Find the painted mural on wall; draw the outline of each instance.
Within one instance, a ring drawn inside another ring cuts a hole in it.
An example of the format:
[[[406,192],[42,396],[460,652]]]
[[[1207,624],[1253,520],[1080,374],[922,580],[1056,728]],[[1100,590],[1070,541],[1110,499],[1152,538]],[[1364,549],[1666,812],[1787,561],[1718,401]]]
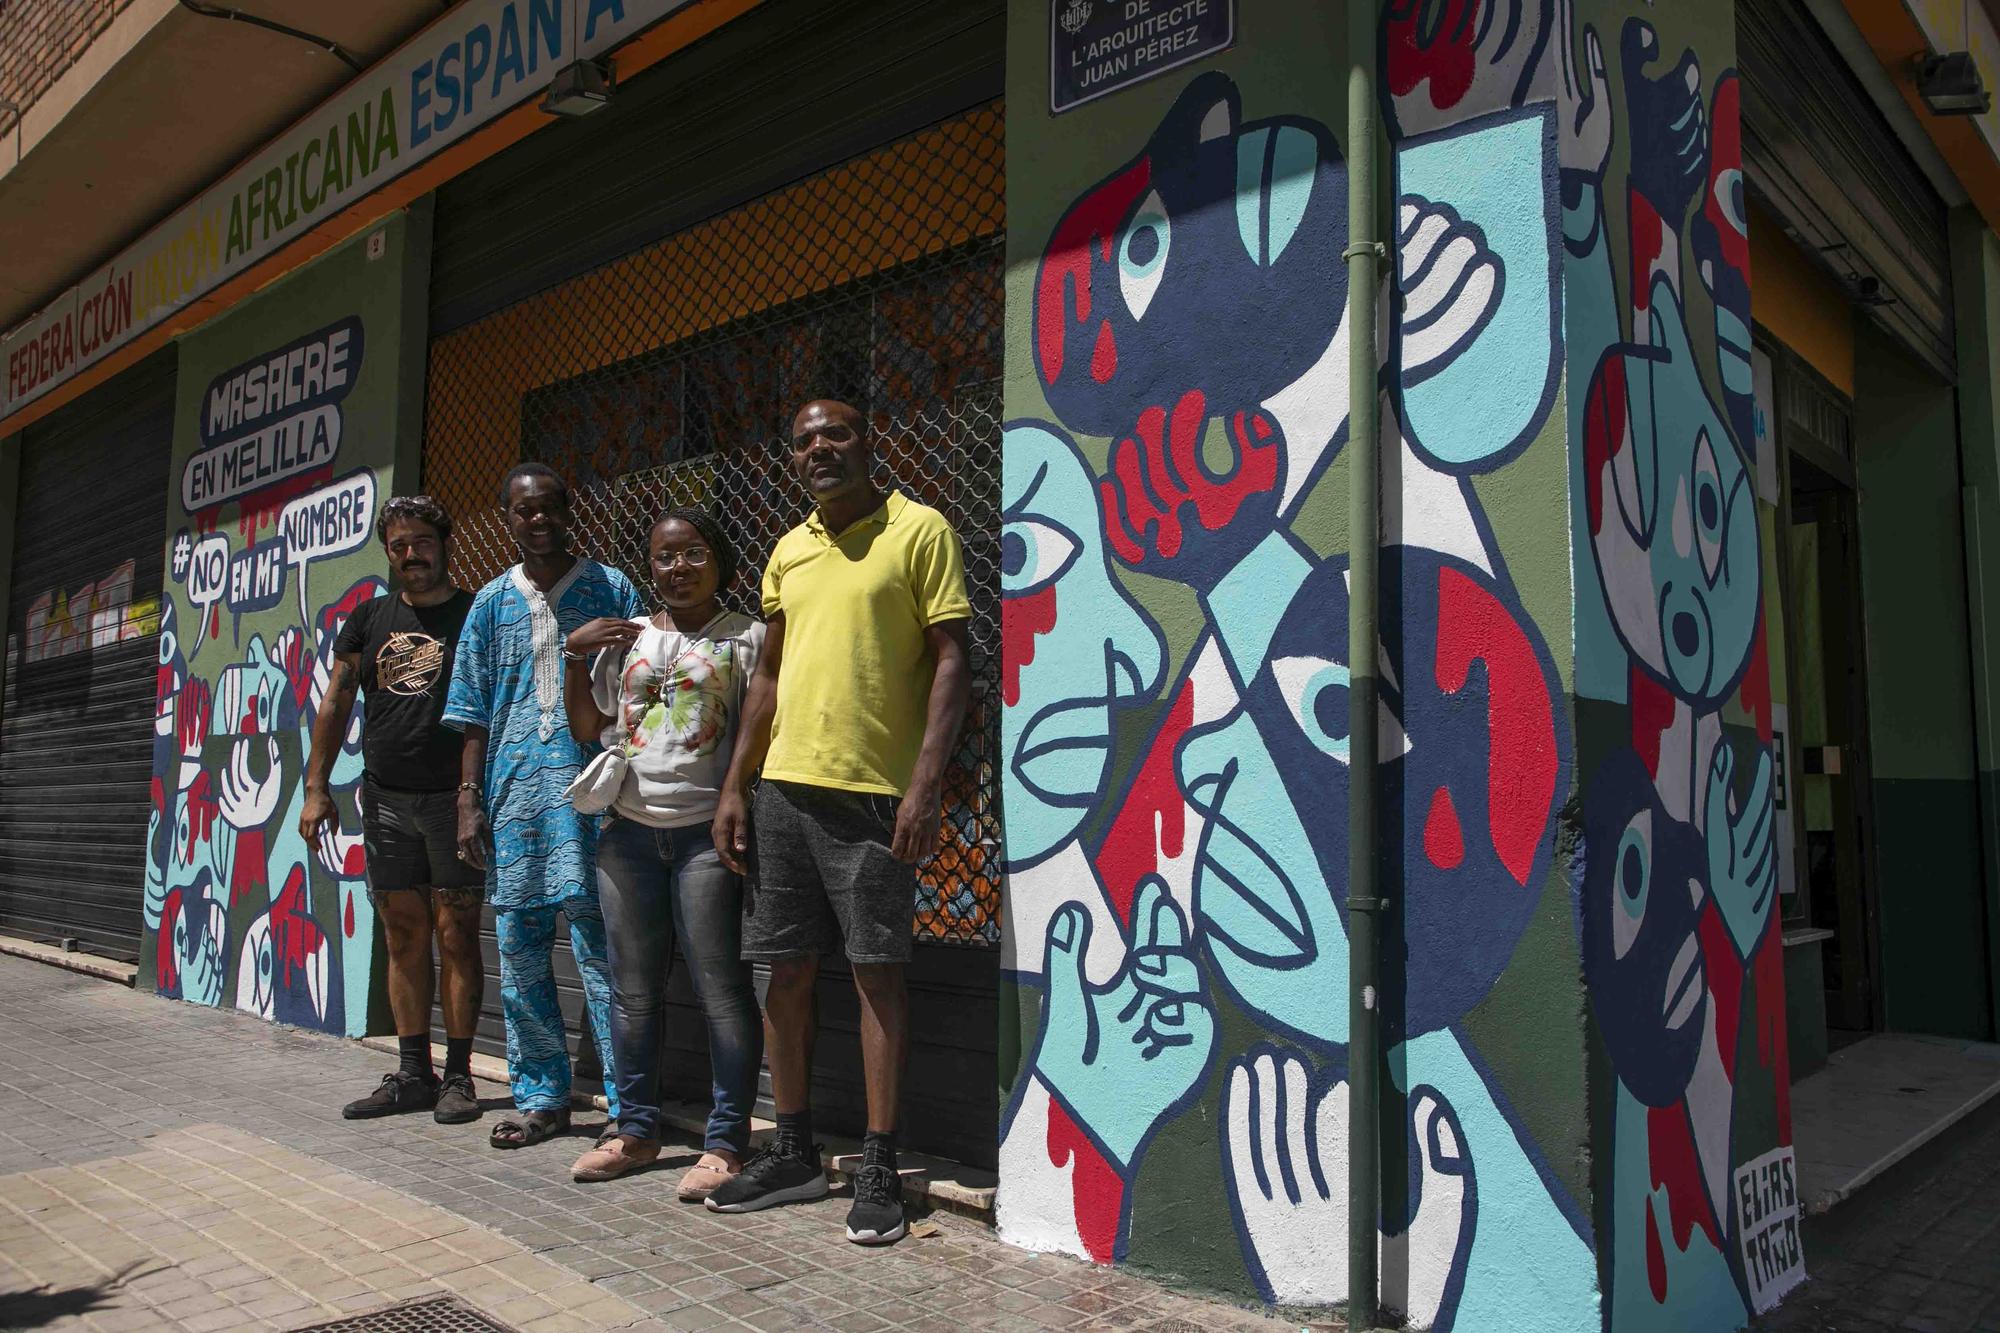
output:
[[[367,260],[360,242],[342,248],[183,340],[161,622],[142,980],[162,995],[334,1033],[362,1036],[368,1028],[376,924],[365,890],[357,792],[361,772],[359,707],[331,775],[341,826],[313,852],[297,832],[311,730],[330,680],[334,638],[355,606],[386,591],[374,525],[377,502],[391,484],[396,434],[404,226],[392,219],[384,258]]]
[[[1730,6],[1715,2],[1669,14],[1636,4],[1595,6],[1564,66],[1563,200],[1570,382],[1579,389],[1570,422],[1577,606],[1577,707],[1585,853],[1579,888],[1583,963],[1607,1074],[1597,1097],[1597,1212],[1609,1324],[1620,1331],[1739,1327],[1805,1278],[1790,1118],[1781,930],[1777,905],[1781,853],[1773,696],[1758,475],[1772,471],[1757,430],[1739,101]]]
[[[1003,542],[1008,909],[1005,963],[1020,1000],[1022,1061],[1004,1117],[999,1225],[1014,1242],[1164,1270],[1299,1306],[1345,1300],[1347,583],[1345,514],[1347,186],[1339,82],[1322,77],[1339,12],[1245,15],[1237,54],[1206,64],[1151,101],[1121,93],[1091,114],[1091,149],[1060,151],[1039,121],[1016,119],[1017,160],[1051,160],[1074,173],[1059,216],[1042,222],[1009,201],[1014,253]],[[1398,268],[1387,335],[1382,736],[1387,881],[1406,886],[1389,924],[1393,1001],[1385,1014],[1396,1118],[1382,1235],[1385,1302],[1435,1328],[1589,1329],[1601,1321],[1583,1156],[1585,1087],[1573,902],[1555,836],[1572,783],[1560,296],[1554,16],[1546,6],[1504,5],[1508,22],[1440,23],[1444,6],[1397,2],[1384,9],[1385,111],[1393,128]]]

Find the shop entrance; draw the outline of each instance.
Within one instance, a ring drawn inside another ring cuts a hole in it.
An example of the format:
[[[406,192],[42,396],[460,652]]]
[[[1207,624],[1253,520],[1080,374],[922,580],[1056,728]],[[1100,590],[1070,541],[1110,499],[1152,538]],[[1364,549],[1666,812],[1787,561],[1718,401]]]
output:
[[[1822,953],[1829,1046],[1835,1049],[1880,1027],[1877,911],[1868,803],[1867,706],[1856,497],[1847,448],[1850,418],[1832,395],[1813,393],[1819,386],[1794,384],[1790,397],[1819,397],[1810,433],[1794,413],[1786,423],[1787,527],[1786,620],[1792,667],[1791,723],[1796,737],[1799,873],[1804,900],[1803,925],[1827,933]]]

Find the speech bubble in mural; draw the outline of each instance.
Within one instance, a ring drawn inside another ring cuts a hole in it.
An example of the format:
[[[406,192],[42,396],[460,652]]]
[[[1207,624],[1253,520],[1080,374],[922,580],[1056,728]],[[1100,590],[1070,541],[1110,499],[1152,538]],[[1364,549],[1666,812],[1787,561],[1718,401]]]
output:
[[[192,549],[186,569],[185,586],[188,598],[197,609],[197,624],[194,648],[197,652],[205,640],[215,604],[226,595],[230,560],[230,545],[226,536],[212,533],[202,538]]]
[[[199,427],[202,447],[186,461],[181,480],[181,503],[190,514],[243,499],[285,480],[331,466],[339,449],[342,432],[341,403],[360,377],[365,339],[361,319],[350,316],[222,372],[210,382],[202,400]]]
[[[311,624],[313,618],[309,609],[307,567],[310,561],[347,554],[364,547],[373,535],[377,488],[374,471],[363,469],[289,502],[280,515],[278,532],[284,548],[286,563],[295,567],[300,623]]]
[[[231,554],[228,574],[227,605],[239,624],[242,615],[273,608],[282,602],[285,588],[287,567],[287,546],[281,537],[251,545]]]

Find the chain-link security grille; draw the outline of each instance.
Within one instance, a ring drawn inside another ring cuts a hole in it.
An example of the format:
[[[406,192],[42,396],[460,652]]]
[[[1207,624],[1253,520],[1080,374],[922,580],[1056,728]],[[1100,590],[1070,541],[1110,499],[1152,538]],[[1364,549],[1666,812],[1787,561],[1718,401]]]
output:
[[[941,851],[921,870],[915,927],[919,939],[991,945],[999,932],[998,802],[1000,406],[1003,333],[1004,115],[997,102],[835,167],[435,339],[430,349],[423,483],[457,518],[455,575],[474,588],[518,559],[500,513],[500,485],[520,459],[545,461],[572,484],[578,550],[622,569],[650,589],[644,541],[658,514],[674,505],[705,504],[722,520],[745,562],[725,602],[755,613],[762,566],[780,535],[806,517],[810,501],[788,468],[788,429],[798,406],[817,397],[841,398],[865,412],[876,434],[881,480],[944,512],[963,540],[971,601],[972,704],[947,781]]]

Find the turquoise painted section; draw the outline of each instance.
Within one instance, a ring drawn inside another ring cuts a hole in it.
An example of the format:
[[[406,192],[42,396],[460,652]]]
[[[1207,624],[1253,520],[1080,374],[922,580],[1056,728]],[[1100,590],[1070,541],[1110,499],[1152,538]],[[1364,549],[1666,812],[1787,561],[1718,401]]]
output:
[[[1007,887],[1003,952],[1019,1061],[1006,1091],[997,1220],[1008,1239],[1292,1306],[1343,1302],[1347,1091],[1346,811],[1350,731],[1345,513],[1347,152],[1339,69],[1345,17],[1338,6],[1244,6],[1232,49],[1054,118],[1046,107],[1051,6],[1024,0],[1010,10],[1008,346],[1003,484],[1003,746]],[[1464,47],[1413,5],[1385,4],[1382,69],[1399,271],[1386,388],[1383,704],[1384,872],[1391,889],[1383,1012],[1391,1070],[1382,1299],[1421,1327],[1577,1331],[1603,1325],[1587,1178],[1586,1050],[1570,863],[1558,849],[1574,754],[1566,681],[1571,638],[1558,197],[1557,6],[1532,2]]]
[[[1790,1117],[1784,962],[1778,917],[1773,712],[1760,519],[1748,345],[1750,290],[1732,4],[1725,0],[1660,7],[1624,0],[1576,4],[1579,22],[1561,61],[1564,274],[1575,614],[1578,805],[1577,920],[1593,1042],[1593,1209],[1608,1328],[1646,1333],[1739,1328],[1803,1280]]]

